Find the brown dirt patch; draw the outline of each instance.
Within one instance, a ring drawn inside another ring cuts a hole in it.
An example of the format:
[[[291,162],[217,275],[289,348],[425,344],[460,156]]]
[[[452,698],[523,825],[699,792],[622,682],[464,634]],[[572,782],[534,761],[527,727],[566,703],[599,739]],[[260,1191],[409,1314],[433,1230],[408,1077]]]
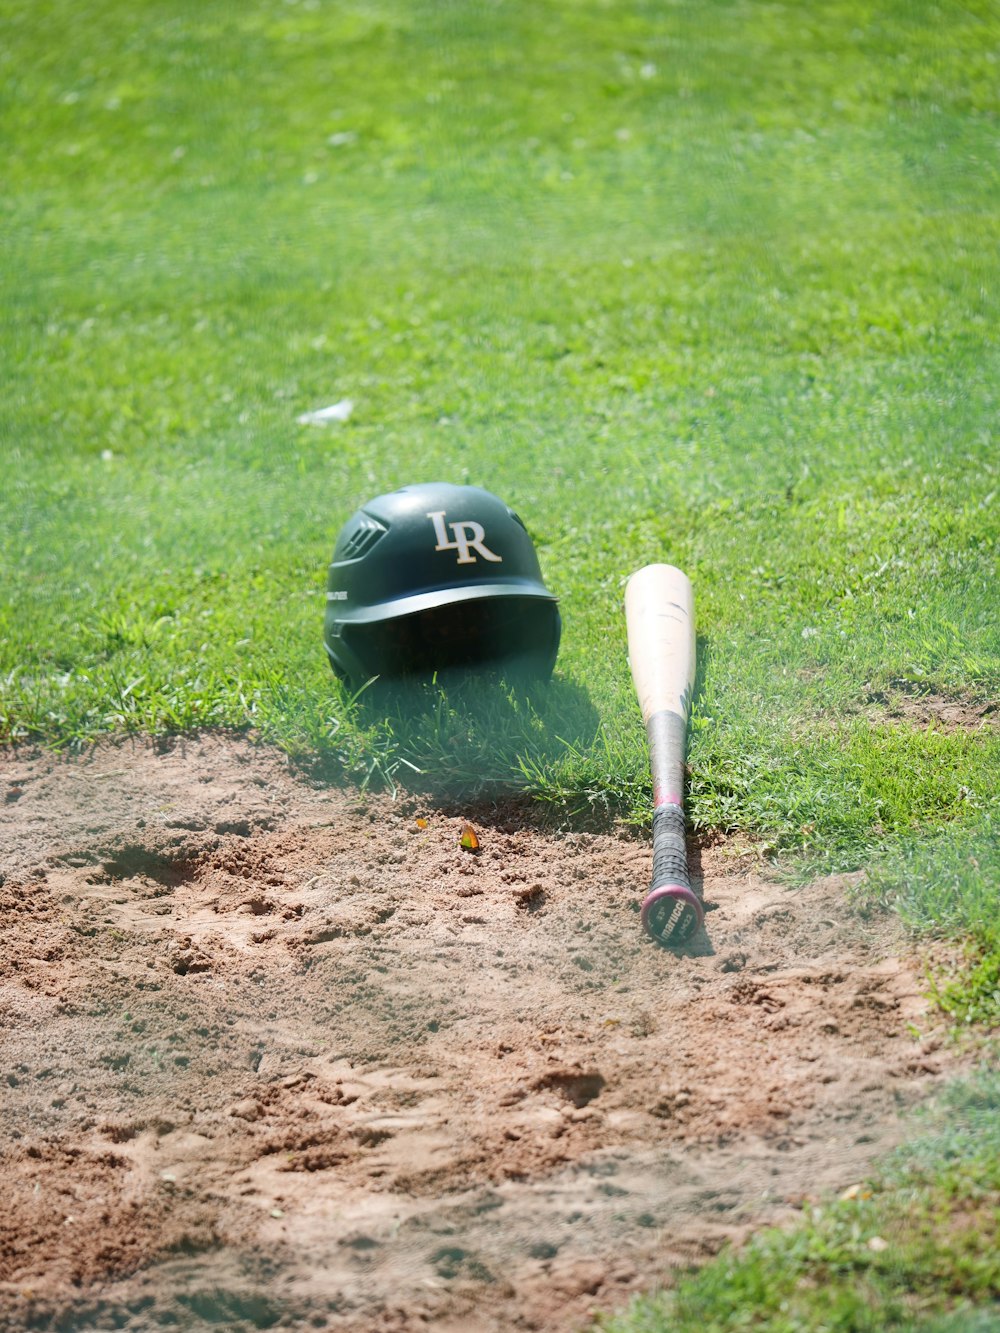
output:
[[[157,748],[145,741],[102,746],[81,759],[9,755],[0,760],[0,922],[3,930],[0,1188],[0,1329],[309,1328],[391,1330],[569,1329],[761,1224],[789,1218],[804,1199],[857,1182],[874,1155],[900,1139],[899,1109],[923,1096],[952,1058],[934,1034],[918,971],[890,916],[858,917],[847,904],[847,876],[789,891],[720,845],[700,852],[709,930],[682,956],[661,951],[641,935],[637,913],[650,870],[648,845],[627,835],[545,831],[528,805],[462,812],[320,788],[294,776],[279,754],[238,740],[210,736]],[[478,855],[458,847],[466,816],[480,834]]]
[[[865,703],[878,708],[870,714],[877,720],[905,723],[925,728],[931,727],[945,732],[986,730],[1000,727],[1000,702],[994,701],[975,703],[930,693],[925,694],[906,692],[907,682],[900,682],[900,688],[891,692],[876,691],[865,695]]]

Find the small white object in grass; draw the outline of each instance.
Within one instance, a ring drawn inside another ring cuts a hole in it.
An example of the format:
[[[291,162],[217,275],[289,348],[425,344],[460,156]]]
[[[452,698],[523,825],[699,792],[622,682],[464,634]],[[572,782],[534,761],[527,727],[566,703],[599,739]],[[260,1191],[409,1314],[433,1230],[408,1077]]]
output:
[[[102,461],[109,462],[113,460],[114,454],[112,450],[108,449],[104,449],[101,453],[101,457]]]
[[[818,636],[820,632],[818,628],[814,627],[807,627],[802,630],[802,638],[807,639]]]
[[[329,146],[334,147],[347,146],[356,142],[358,137],[357,132],[349,130],[335,132],[328,137],[327,142]]]
[[[880,1253],[889,1248],[889,1242],[879,1236],[873,1236],[868,1240],[867,1245],[868,1249],[875,1253]]]
[[[328,424],[346,422],[351,416],[354,405],[351,399],[343,399],[327,407],[302,414],[297,417],[298,424],[323,426]]]

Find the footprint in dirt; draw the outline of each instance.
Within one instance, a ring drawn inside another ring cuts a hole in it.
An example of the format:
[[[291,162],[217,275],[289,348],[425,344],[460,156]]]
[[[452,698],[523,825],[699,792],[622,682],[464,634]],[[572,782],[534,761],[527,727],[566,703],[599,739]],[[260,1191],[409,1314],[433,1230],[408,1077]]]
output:
[[[439,1277],[448,1280],[464,1279],[480,1282],[494,1283],[495,1279],[490,1269],[472,1254],[458,1246],[445,1246],[434,1252],[430,1257],[430,1261]]]
[[[535,1080],[533,1087],[537,1090],[553,1090],[578,1108],[584,1108],[599,1095],[605,1086],[605,1078],[596,1070],[558,1069],[549,1071]]]

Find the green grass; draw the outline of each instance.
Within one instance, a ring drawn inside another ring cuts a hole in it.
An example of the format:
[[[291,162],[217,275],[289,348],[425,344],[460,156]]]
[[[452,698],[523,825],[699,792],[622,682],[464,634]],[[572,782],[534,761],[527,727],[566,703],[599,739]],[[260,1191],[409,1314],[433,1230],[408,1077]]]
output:
[[[635,1302],[628,1310],[599,1324],[608,1333],[728,1333],[751,1329],[761,1333],[972,1333],[997,1328],[1000,1315],[1000,1082],[995,1071],[951,1086],[928,1124],[914,1126],[923,1133],[884,1166],[879,1176],[850,1199],[806,1206],[801,1221],[788,1228],[758,1234],[743,1250],[726,1252],[694,1274],[682,1278],[674,1291]]]

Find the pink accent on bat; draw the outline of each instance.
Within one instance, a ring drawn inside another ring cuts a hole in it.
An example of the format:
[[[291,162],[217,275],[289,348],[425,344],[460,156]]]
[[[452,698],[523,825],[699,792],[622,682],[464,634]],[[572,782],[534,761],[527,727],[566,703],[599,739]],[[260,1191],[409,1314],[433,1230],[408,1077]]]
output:
[[[656,904],[666,898],[674,899],[696,914],[697,920],[696,930],[704,924],[704,909],[702,903],[689,887],[677,885],[665,885],[657,888],[648,894],[642,905],[641,912],[642,927],[654,938],[649,919],[651,910]]]
[[[659,787],[654,790],[654,806],[659,807],[665,805],[671,805],[682,806],[682,795]]]

